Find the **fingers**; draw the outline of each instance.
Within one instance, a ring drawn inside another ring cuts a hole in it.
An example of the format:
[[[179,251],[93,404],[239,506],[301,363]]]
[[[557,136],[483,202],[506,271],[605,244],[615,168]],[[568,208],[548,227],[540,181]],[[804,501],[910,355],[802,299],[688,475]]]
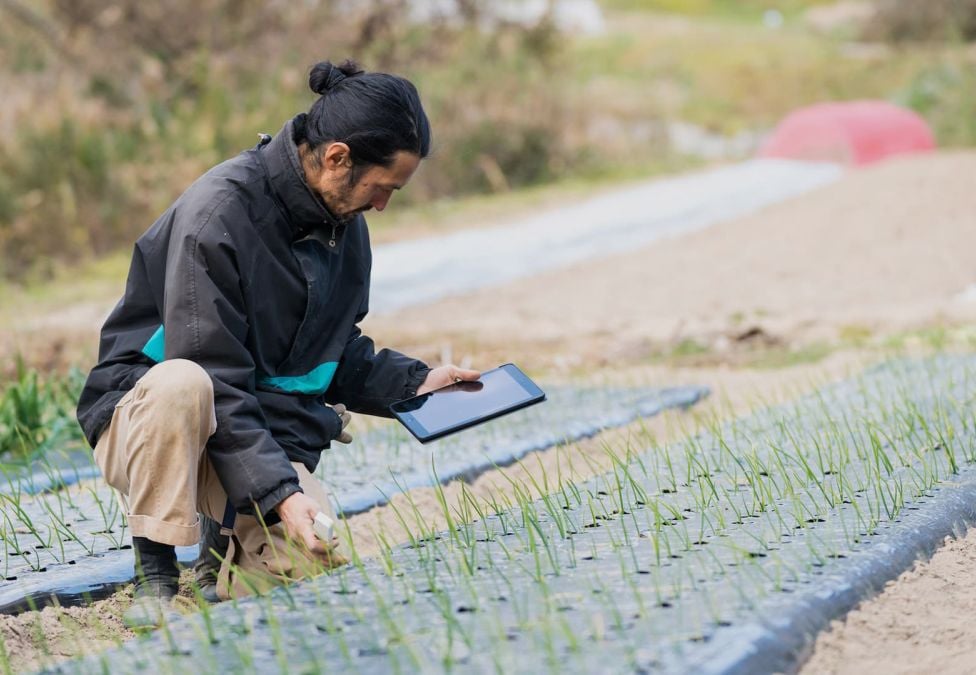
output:
[[[326,542],[319,538],[316,534],[313,527],[314,517],[310,515],[309,520],[303,524],[300,534],[300,539],[309,552],[319,557],[328,558],[334,554],[335,549],[339,544],[338,536],[333,536],[330,542]]]
[[[351,421],[352,417],[344,404],[339,403],[333,406],[333,411],[340,417],[341,423],[340,435],[335,440],[338,442],[346,444],[350,443],[352,440],[352,436],[345,430]]]
[[[282,502],[278,509],[285,531],[286,537],[296,546],[307,550],[309,554],[315,556],[328,567],[333,567],[343,564],[344,558],[335,551],[339,544],[338,538],[334,535],[329,543],[323,541],[315,534],[314,523],[315,516],[322,510],[320,506],[303,493],[299,492],[291,495]]]
[[[352,417],[352,413],[348,412],[346,406],[340,403],[332,406],[333,410],[340,418],[342,422],[342,428],[344,428],[348,425]]]
[[[455,383],[462,381],[470,381],[479,380],[481,373],[475,370],[461,368],[453,365],[445,365],[434,369],[429,372],[422,386],[418,388],[417,394],[421,395],[436,389]]]
[[[481,375],[480,371],[471,369],[465,369],[454,366],[450,366],[450,375],[453,381],[474,381],[479,379]]]
[[[318,555],[326,555],[329,551],[324,542],[318,539],[313,530],[310,524],[307,528],[303,528],[302,534],[302,540],[304,544],[311,553]]]

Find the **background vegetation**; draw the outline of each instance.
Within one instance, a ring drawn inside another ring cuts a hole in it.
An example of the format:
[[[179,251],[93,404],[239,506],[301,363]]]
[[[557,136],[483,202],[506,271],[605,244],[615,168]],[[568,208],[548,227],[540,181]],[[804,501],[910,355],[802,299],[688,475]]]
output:
[[[82,441],[81,431],[74,419],[74,411],[84,380],[84,374],[75,369],[64,376],[52,376],[41,378],[36,371],[28,368],[18,359],[16,365],[16,375],[0,385],[0,474],[4,473],[5,462],[30,460],[43,453],[48,449],[72,441]]]
[[[870,19],[815,28],[805,19],[809,8],[830,5],[822,1],[698,0],[605,0],[606,31],[595,35],[562,34],[549,19],[527,26],[499,21],[486,25],[483,1],[465,0],[455,17],[413,22],[407,0],[344,1],[174,0],[159,4],[129,0],[0,0],[0,276],[21,283],[47,278],[56,271],[131,245],[131,241],[202,171],[255,142],[258,131],[275,132],[285,120],[311,103],[304,74],[315,60],[354,56],[370,69],[396,71],[415,80],[422,92],[435,128],[435,151],[403,198],[416,206],[447,197],[499,192],[566,179],[618,178],[690,165],[670,143],[669,123],[687,121],[716,134],[764,131],[795,106],[827,99],[888,98],[912,107],[929,119],[944,146],[976,143],[976,80],[973,51],[964,43],[974,35],[976,3],[971,0],[879,0]]]

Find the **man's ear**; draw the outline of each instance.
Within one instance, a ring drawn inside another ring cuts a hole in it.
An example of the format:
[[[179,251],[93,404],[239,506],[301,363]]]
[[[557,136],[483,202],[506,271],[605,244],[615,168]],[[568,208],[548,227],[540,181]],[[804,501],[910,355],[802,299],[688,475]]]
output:
[[[341,171],[350,169],[352,165],[350,150],[348,145],[342,142],[333,142],[328,145],[322,154],[322,161],[323,167],[330,171]]]

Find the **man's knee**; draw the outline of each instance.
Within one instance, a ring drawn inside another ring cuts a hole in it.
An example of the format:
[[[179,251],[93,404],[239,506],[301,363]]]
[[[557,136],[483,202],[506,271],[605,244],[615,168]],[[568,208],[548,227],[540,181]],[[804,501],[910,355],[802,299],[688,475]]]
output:
[[[202,367],[191,361],[183,359],[174,359],[161,362],[152,367],[139,383],[153,400],[172,408],[184,406],[212,405],[214,396],[212,378]]]

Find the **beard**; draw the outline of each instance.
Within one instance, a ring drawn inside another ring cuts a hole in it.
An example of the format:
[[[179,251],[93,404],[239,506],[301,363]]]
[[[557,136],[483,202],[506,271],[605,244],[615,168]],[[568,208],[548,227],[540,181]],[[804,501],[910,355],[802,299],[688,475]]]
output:
[[[340,224],[347,225],[363,213],[369,210],[372,207],[368,204],[350,210],[348,206],[352,200],[351,195],[352,189],[347,192],[344,191],[340,193],[332,192],[319,193],[320,199],[326,209]]]
[[[363,207],[358,209],[340,214],[335,214],[336,219],[338,220],[340,224],[347,225],[353,221],[363,213],[369,210],[370,207]]]
[[[319,198],[326,210],[338,221],[340,225],[347,225],[353,221],[359,214],[369,210],[369,206],[361,207],[357,209],[351,209],[348,207],[349,201],[347,194],[324,193],[319,195]]]

